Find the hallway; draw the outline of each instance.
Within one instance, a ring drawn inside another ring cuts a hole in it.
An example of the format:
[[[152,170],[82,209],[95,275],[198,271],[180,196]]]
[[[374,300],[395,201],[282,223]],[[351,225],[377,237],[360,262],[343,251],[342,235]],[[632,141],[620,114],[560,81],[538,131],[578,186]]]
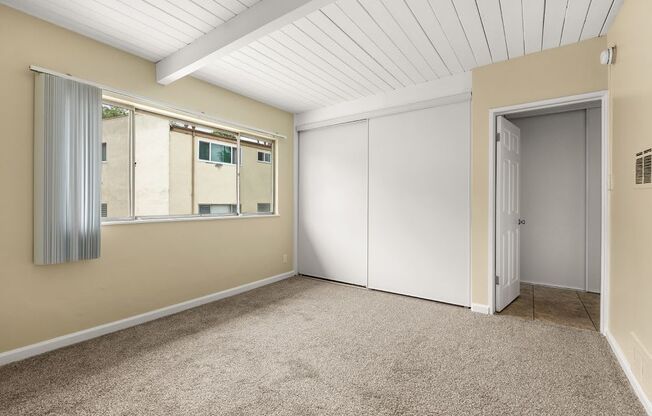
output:
[[[515,301],[502,311],[499,315],[517,316],[525,319],[545,321],[560,325],[589,330],[600,331],[600,294],[586,292],[569,289],[556,288],[525,283],[521,283],[521,294]]]

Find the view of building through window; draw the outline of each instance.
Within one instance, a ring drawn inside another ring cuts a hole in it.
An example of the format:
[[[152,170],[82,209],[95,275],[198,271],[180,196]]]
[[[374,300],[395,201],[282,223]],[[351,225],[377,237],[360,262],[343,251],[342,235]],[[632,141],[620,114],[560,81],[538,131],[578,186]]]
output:
[[[131,110],[115,106],[103,105],[102,119],[102,159],[101,176],[102,180],[101,193],[101,202],[103,207],[102,214],[103,219],[110,217],[115,218],[125,218],[130,216],[131,192],[130,182],[131,174],[130,150],[131,146],[130,139],[130,133],[132,118]]]
[[[242,136],[235,133],[172,119],[157,114],[105,104],[103,110],[102,204],[109,208],[102,211],[107,219],[139,217],[206,215],[238,215],[238,205],[242,214],[274,213],[274,180],[273,141]]]

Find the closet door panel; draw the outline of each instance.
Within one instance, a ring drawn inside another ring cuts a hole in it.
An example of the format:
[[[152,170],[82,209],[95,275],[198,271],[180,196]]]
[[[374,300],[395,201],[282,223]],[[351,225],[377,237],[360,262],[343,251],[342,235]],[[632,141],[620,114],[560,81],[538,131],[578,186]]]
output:
[[[301,132],[299,136],[299,167],[298,258],[298,273],[363,286],[367,285],[367,190],[368,130],[366,121],[346,124]]]
[[[469,192],[470,132],[470,110],[468,101],[378,118],[369,120],[369,287],[376,289],[460,305],[469,306],[470,213]]]

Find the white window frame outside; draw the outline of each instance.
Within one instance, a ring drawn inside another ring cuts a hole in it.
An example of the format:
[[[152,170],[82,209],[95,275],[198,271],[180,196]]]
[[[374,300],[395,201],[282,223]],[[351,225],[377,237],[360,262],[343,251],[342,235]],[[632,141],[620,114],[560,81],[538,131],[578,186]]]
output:
[[[272,157],[272,153],[268,151],[260,150],[258,150],[257,153],[257,162],[260,163],[272,164],[273,159]],[[259,154],[269,155],[269,161],[265,160],[260,160],[259,158]]]
[[[238,155],[241,151],[241,147],[238,153],[238,147],[219,141],[219,139],[214,140],[202,138],[203,139],[198,139],[197,152],[197,160],[201,162],[219,165],[232,165],[234,166],[238,163],[233,163],[233,155],[236,154],[236,160],[238,159]],[[220,145],[225,147],[229,147],[232,149],[231,158],[231,162],[226,162],[212,161],[211,158],[212,148],[212,144]],[[200,156],[200,151],[201,143],[205,143],[209,144],[209,160],[203,159]]]

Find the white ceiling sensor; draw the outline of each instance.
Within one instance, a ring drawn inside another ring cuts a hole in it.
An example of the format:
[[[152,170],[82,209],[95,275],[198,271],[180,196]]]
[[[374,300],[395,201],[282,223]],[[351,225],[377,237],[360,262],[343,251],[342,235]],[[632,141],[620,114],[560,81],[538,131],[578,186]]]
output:
[[[3,4],[157,63],[158,78],[164,85],[188,74],[243,95],[291,112],[298,113],[421,85],[481,66],[606,34],[624,0],[481,0],[209,0],[176,2],[155,0],[0,0]]]
[[[602,65],[610,65],[614,62],[615,54],[615,47],[609,47],[601,52],[600,57],[600,61]]]

